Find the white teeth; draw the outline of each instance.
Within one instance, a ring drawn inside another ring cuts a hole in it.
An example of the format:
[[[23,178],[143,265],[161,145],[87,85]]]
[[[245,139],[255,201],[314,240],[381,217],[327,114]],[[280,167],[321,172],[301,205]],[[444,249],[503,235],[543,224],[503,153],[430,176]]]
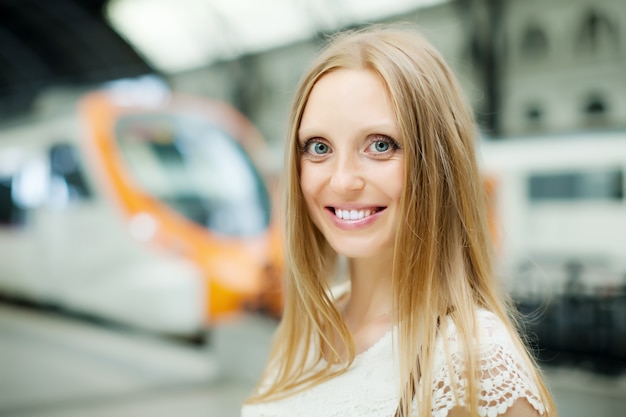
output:
[[[362,219],[371,215],[374,211],[370,209],[362,210],[349,210],[335,209],[335,213],[338,218],[345,220],[357,220]]]

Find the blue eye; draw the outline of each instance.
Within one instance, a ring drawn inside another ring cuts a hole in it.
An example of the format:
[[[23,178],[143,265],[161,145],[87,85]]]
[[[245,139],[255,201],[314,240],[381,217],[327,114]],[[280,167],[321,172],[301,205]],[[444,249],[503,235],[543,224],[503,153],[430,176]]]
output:
[[[332,149],[326,141],[320,138],[311,138],[301,145],[300,150],[302,155],[314,159],[324,159],[328,154],[332,153]]]
[[[385,152],[389,150],[391,146],[391,144],[387,141],[377,141],[373,143],[373,147],[376,152]]]
[[[384,154],[386,155],[396,150],[400,149],[400,147],[396,141],[389,137],[384,136],[380,136],[371,141],[369,148],[369,152],[376,154]]]
[[[393,157],[401,148],[397,141],[390,137],[385,135],[374,135],[368,140],[370,140],[366,151],[371,157],[381,159],[385,159]]]
[[[325,154],[329,151],[329,147],[324,143],[320,142],[313,142],[315,143],[311,144],[311,149],[313,153],[320,155]]]

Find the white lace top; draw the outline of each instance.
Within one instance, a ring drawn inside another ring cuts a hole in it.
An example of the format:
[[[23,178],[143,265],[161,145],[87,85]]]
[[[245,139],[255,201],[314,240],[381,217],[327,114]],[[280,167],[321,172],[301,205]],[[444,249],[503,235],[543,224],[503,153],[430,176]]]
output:
[[[371,417],[393,417],[399,402],[400,383],[394,339],[395,332],[390,331],[366,351],[358,355],[346,373],[303,392],[274,402],[246,405],[242,409],[242,417],[344,417],[348,416]],[[500,320],[492,313],[479,309],[478,315],[482,332],[478,339],[480,344],[480,364],[482,375],[479,403],[479,413],[481,417],[494,417],[503,413],[520,398],[525,398],[540,414],[544,414],[544,406],[540,399],[537,387],[532,381],[518,351]],[[457,404],[453,392],[442,339],[437,344],[433,390],[432,417],[445,417]],[[463,361],[457,353],[455,328],[450,320],[449,348],[452,353],[452,370],[458,377],[463,371]],[[461,382],[460,402],[465,405],[465,393]]]

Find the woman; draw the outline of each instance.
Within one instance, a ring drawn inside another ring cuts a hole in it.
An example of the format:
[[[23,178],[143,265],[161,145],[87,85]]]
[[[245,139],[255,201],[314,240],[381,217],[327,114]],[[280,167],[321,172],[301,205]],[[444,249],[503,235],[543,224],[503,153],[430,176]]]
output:
[[[322,52],[300,84],[293,107],[287,149],[286,241],[288,265],[284,311],[265,373],[253,396],[248,399],[242,410],[243,417],[276,416],[556,416],[555,406],[534,362],[525,349],[491,269],[491,256],[482,185],[474,154],[476,126],[456,80],[439,53],[419,34],[407,29],[376,27],[340,35]],[[345,291],[336,291],[341,261],[346,260],[348,280]]]

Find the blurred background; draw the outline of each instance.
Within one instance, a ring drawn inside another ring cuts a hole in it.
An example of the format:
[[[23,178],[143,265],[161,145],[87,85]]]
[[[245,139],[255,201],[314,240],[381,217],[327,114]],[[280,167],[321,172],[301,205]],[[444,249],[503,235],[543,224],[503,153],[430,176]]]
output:
[[[330,35],[340,30],[378,22],[408,22],[417,24],[454,67],[481,127],[479,157],[489,198],[489,218],[496,249],[498,275],[525,317],[522,330],[540,360],[562,416],[616,416],[626,408],[626,67],[626,8],[622,0],[271,0],[0,0],[0,370],[0,416],[235,416],[260,374],[281,309],[283,260],[277,205],[289,108],[299,77]]]

